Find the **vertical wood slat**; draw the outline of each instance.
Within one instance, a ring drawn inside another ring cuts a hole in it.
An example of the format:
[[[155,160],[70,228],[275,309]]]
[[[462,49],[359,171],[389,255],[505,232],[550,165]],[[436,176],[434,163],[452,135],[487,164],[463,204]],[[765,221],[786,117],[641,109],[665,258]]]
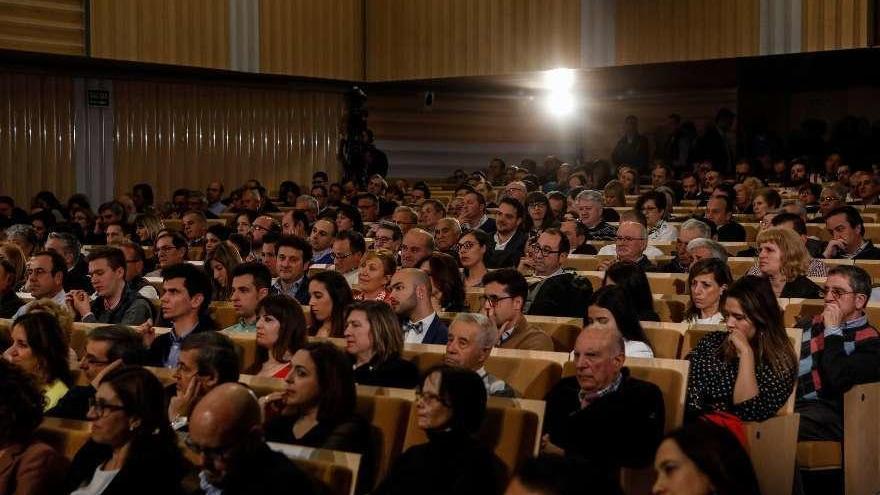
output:
[[[366,0],[366,72],[368,81],[484,75],[548,69],[561,66],[578,67],[580,63],[580,0]]]
[[[92,53],[94,57],[215,68],[229,68],[229,5],[227,1],[211,0],[91,0],[91,18]]]
[[[202,188],[213,178],[222,179],[229,189],[251,178],[258,178],[272,190],[283,180],[290,179],[305,184],[316,170],[335,170],[338,123],[343,115],[344,102],[341,94],[273,88],[208,85],[183,82],[175,83],[119,80],[113,84],[118,139],[116,143],[115,158],[117,192],[128,191],[137,181],[153,184],[159,198],[166,199],[176,187]]]
[[[69,55],[85,55],[85,43],[84,0],[43,0],[39,2],[25,2],[10,0],[0,0],[0,49],[7,49]]]
[[[803,10],[802,44],[805,51],[815,51],[867,47],[869,42],[869,25],[872,21],[869,6],[870,0],[803,0]]]

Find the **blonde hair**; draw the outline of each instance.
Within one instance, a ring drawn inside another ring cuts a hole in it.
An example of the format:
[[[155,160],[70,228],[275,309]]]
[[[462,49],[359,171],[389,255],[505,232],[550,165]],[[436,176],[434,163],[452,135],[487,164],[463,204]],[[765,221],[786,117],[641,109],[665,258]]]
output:
[[[41,312],[47,313],[53,316],[57,320],[65,338],[65,345],[69,346],[73,328],[74,319],[72,313],[68,310],[66,306],[62,306],[47,298],[31,301],[27,306],[25,314]]]
[[[378,260],[382,264],[385,277],[386,276],[393,276],[397,268],[395,257],[391,251],[386,249],[381,249],[377,250],[372,250],[367,252],[363,257],[360,264],[361,266],[365,265],[367,261],[374,259]]]
[[[806,248],[799,235],[792,230],[778,227],[773,227],[760,232],[757,236],[756,241],[758,246],[764,243],[773,243],[780,249],[781,255],[781,272],[786,278],[789,281],[807,273],[808,268],[811,258]]]
[[[748,193],[751,201],[755,192],[756,191],[764,187],[764,185],[761,180],[755,177],[749,177],[743,180],[742,184]]]
[[[14,243],[10,241],[4,241],[0,243],[0,256],[1,256],[10,262],[14,270],[15,281],[14,285],[17,289],[24,283],[25,279],[26,265],[27,261],[21,249]]]
[[[615,179],[608,182],[603,189],[603,194],[614,196],[616,204],[612,206],[622,207],[626,206],[626,201],[624,187],[622,183],[619,180]],[[604,205],[608,207],[613,205]]]

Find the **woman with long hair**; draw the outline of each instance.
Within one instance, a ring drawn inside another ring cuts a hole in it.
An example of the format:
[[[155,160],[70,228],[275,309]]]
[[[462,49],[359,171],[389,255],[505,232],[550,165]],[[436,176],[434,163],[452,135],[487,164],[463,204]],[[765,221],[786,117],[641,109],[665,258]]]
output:
[[[615,179],[608,182],[603,189],[604,199],[604,206],[609,208],[612,207],[625,207],[626,205],[625,190],[623,184],[618,180]]]
[[[364,233],[364,227],[361,215],[359,210],[351,205],[342,204],[337,207],[337,211],[335,221],[337,232],[343,232],[351,230],[360,233]]]
[[[217,301],[228,301],[231,293],[232,277],[232,273],[237,266],[243,262],[241,257],[238,252],[237,248],[228,242],[223,242],[217,246],[213,253],[205,262],[205,268],[211,277],[213,292],[212,300]]]
[[[153,246],[159,233],[165,229],[163,221],[157,215],[150,213],[136,215],[134,223],[138,242],[143,246]]]
[[[555,218],[551,208],[549,200],[543,192],[536,191],[527,194],[526,203],[528,214],[526,218],[526,229],[530,237],[538,235],[544,230],[556,224]]]
[[[430,278],[432,287],[431,302],[436,312],[459,312],[466,311],[465,300],[465,292],[463,280],[459,274],[457,261],[452,256],[435,250],[422,263],[420,267]]]
[[[301,307],[295,299],[282,295],[270,295],[260,301],[257,306],[256,339],[256,360],[246,372],[253,375],[283,379],[287,377],[292,368],[291,357],[307,343],[306,321]]]
[[[365,385],[400,388],[415,388],[418,377],[418,371],[415,365],[401,358],[403,346],[403,335],[400,329],[399,319],[389,305],[378,301],[360,301],[352,304],[348,309],[345,320],[346,324],[344,333],[345,347],[354,368],[354,378],[357,383]]]
[[[609,266],[605,271],[603,282],[603,286],[614,285],[619,285],[626,295],[626,299],[632,304],[632,308],[640,321],[660,321],[660,317],[653,308],[653,295],[645,271],[637,264],[630,262],[616,262]]]
[[[610,285],[601,288],[593,294],[588,310],[585,325],[589,327],[606,329],[612,328],[622,335],[625,345],[625,356],[630,357],[638,357],[653,358],[654,354],[651,344],[635,313],[630,309],[630,302],[625,291],[620,286]]]
[[[732,277],[728,265],[719,259],[715,258],[708,258],[696,262],[690,267],[688,279],[690,302],[686,311],[684,321],[693,324],[720,324],[724,320],[721,311],[724,307],[725,293],[728,287],[732,282]]]
[[[467,288],[482,287],[482,279],[488,270],[485,264],[486,255],[491,243],[491,238],[487,233],[480,229],[472,230],[461,236],[456,246],[459,257],[459,262],[463,269],[464,284]]]
[[[19,366],[35,378],[45,397],[44,411],[53,408],[68,391],[73,382],[69,361],[68,341],[56,318],[49,313],[38,311],[20,316],[13,322],[11,334],[12,344],[3,355],[5,359]]]
[[[353,296],[352,291],[344,276],[334,271],[324,271],[318,273],[309,280],[309,304],[312,322],[308,332],[310,336],[325,337],[342,337],[345,327],[345,317],[347,306],[353,302]]]
[[[798,369],[798,361],[783,324],[783,315],[768,280],[754,276],[746,276],[729,285],[724,311],[727,330],[712,332],[702,338],[687,358],[691,362],[687,394],[686,413],[690,419],[706,413],[725,412],[738,416],[742,421],[763,421],[774,416],[793,392]]]

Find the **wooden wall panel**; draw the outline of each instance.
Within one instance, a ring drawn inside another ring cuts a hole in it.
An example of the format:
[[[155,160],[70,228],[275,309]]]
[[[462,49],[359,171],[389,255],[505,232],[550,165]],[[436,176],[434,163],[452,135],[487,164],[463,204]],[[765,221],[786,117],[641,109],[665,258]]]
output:
[[[361,81],[364,77],[364,1],[359,0],[260,0],[260,72],[274,73]]]
[[[802,46],[804,51],[813,51],[867,47],[869,40],[869,26],[871,21],[870,6],[871,0],[803,0]]]
[[[20,206],[29,212],[30,198],[43,189],[52,191],[64,202],[75,188],[73,79],[69,77],[19,73],[0,71],[0,193],[12,196]]]
[[[229,68],[229,3],[223,0],[91,0],[91,50],[94,57],[215,68]]]
[[[394,80],[500,74],[564,67],[578,67],[580,63],[580,0],[367,0],[366,46],[367,79],[371,81]]]
[[[84,18],[83,0],[42,0],[38,2],[23,0],[0,0],[0,49],[8,49],[71,55],[85,55]]]
[[[760,33],[760,0],[618,0],[616,20],[616,47],[617,65],[748,56],[757,55],[759,51]]]
[[[115,163],[117,192],[129,191],[133,184],[143,181],[153,184],[159,198],[168,198],[177,187],[204,188],[213,177],[223,180],[228,190],[256,177],[274,191],[282,180],[290,179],[302,184],[308,183],[314,170],[325,170],[338,177],[336,162],[337,129],[345,107],[342,94],[273,88],[118,80],[114,82],[116,137]]]

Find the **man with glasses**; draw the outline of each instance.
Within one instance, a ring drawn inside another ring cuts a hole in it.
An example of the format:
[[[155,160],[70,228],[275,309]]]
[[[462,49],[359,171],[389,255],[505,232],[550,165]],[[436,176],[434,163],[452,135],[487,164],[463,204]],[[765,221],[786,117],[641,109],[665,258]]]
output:
[[[117,325],[95,327],[88,333],[84,353],[79,363],[79,367],[86,379],[87,384],[72,387],[65,396],[61,398],[55,407],[46,412],[47,416],[86,421],[89,408],[89,400],[94,397],[98,385],[106,374],[121,365],[141,365],[144,350],[141,338],[136,331],[127,326]]]
[[[551,337],[538,328],[530,327],[523,313],[523,308],[528,296],[529,289],[525,277],[514,268],[505,268],[487,272],[483,277],[482,281],[484,289],[483,302],[483,312],[499,330],[498,347],[510,349],[553,351],[554,347]]]
[[[402,242],[403,236],[401,229],[397,224],[389,221],[380,221],[376,226],[374,236],[374,243],[373,250],[383,249],[391,251],[393,253],[398,253]]]
[[[518,200],[520,203],[525,204],[527,195],[527,189],[525,183],[521,181],[514,181],[507,184],[504,190],[502,198],[512,198]]]
[[[313,224],[309,240],[312,250],[311,264],[330,264],[333,262],[332,255],[332,245],[337,231],[335,222],[325,218],[321,218]]]
[[[66,265],[63,258],[54,251],[41,251],[33,255],[27,263],[25,291],[30,293],[34,300],[45,299],[50,299],[61,307],[66,307],[66,298],[67,294],[64,290],[63,285],[66,274]],[[13,320],[26,313],[30,307],[30,303],[20,307],[13,316]]]
[[[337,233],[332,246],[332,255],[334,264],[332,269],[338,272],[344,276],[350,287],[354,287],[358,282],[359,268],[361,260],[366,250],[366,245],[364,237],[358,232],[351,230]]]
[[[271,216],[264,215],[260,215],[252,223],[249,235],[251,242],[252,249],[247,261],[262,261],[262,248],[264,237],[269,233],[280,234],[281,230],[280,224]]]
[[[434,251],[435,245],[433,237],[427,232],[419,228],[413,228],[404,235],[402,243],[400,247],[400,268],[418,268],[425,259]]]
[[[603,211],[604,197],[603,193],[593,190],[584,190],[578,194],[575,201],[579,222],[587,228],[586,236],[587,240],[595,240],[600,241],[613,240],[616,234],[616,228],[603,220]]]
[[[154,252],[158,260],[158,266],[156,270],[147,274],[146,277],[160,277],[162,270],[171,266],[184,263],[186,259],[187,247],[187,242],[183,235],[178,232],[170,231],[163,231],[157,238],[155,242]]]
[[[189,420],[189,431],[185,444],[196,456],[199,472],[200,487],[205,493],[252,494],[275,494],[288,493],[294,488],[297,494],[311,495],[317,493],[313,481],[282,453],[271,450],[263,437],[261,408],[254,392],[239,383],[224,383],[211,390],[197,403]]]
[[[528,247],[527,254],[520,262],[519,272],[533,270],[536,277],[540,277],[540,281],[530,287],[523,311],[530,315],[583,317],[586,311],[586,304],[592,293],[592,288],[588,280],[578,277],[574,273],[563,271],[563,265],[568,255],[570,246],[565,235],[558,228],[550,228],[542,232],[538,239]]]
[[[839,265],[829,271],[823,291],[825,304],[824,311],[804,324],[795,411],[801,415],[799,434],[800,440],[810,441],[833,440],[839,441],[843,439],[843,418],[842,414],[843,396],[853,385],[880,381],[880,334],[876,328],[869,324],[865,310],[872,288],[871,276],[859,266]]]
[[[309,283],[307,274],[312,256],[312,248],[310,243],[301,238],[292,236],[283,236],[277,244],[277,257],[276,264],[278,271],[278,277],[272,286],[272,292],[293,298],[303,305],[307,305],[309,301],[308,287]]]
[[[469,369],[477,373],[481,378],[486,389],[487,395],[491,396],[512,398],[517,396],[515,390],[502,380],[487,372],[484,365],[498,339],[498,330],[494,323],[485,315],[476,313],[459,313],[449,327],[449,338],[444,359],[445,364]]]
[[[809,223],[824,223],[827,215],[833,210],[846,205],[846,188],[838,183],[834,183],[828,185],[821,190],[819,198],[819,206],[818,215],[809,221]]]
[[[648,245],[647,236],[647,230],[644,224],[634,220],[622,220],[618,229],[614,244],[605,246],[599,250],[599,256],[606,256],[611,255],[616,256],[616,260],[605,260],[599,263],[597,270],[603,271],[616,262],[629,262],[637,264],[647,271],[653,271],[655,267],[647,256],[659,256],[663,254],[658,248]]]
[[[70,291],[67,295],[67,303],[74,311],[81,321],[87,323],[104,323],[128,325],[140,325],[153,316],[152,304],[127,286],[125,279],[126,265],[124,252],[114,247],[100,247],[92,251],[88,256],[89,273],[97,297],[92,301],[87,292],[79,290]]]

